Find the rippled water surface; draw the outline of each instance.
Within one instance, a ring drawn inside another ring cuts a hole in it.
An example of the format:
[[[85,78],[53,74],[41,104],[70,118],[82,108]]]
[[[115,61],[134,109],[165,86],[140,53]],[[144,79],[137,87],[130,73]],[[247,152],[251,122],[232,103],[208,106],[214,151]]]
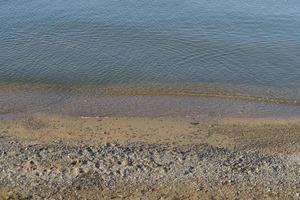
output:
[[[130,84],[211,83],[284,88],[296,91],[300,86],[300,1],[295,0],[139,0],[5,0],[0,0],[0,82],[17,82],[61,84],[97,84],[101,85]]]

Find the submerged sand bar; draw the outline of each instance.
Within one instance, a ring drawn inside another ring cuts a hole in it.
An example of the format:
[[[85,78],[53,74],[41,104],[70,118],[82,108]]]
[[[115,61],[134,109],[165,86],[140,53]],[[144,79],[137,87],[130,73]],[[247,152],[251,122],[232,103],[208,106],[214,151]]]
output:
[[[179,116],[184,117],[188,116],[196,118],[233,117],[295,117],[300,116],[300,109],[296,92],[268,90],[267,88],[234,87],[213,85],[165,86],[118,86],[104,87],[90,86],[74,87],[76,86],[38,85],[2,84],[0,87],[0,118],[12,117],[16,115],[40,113],[61,114],[65,115],[94,117],[97,116],[142,116],[150,117],[169,116]]]

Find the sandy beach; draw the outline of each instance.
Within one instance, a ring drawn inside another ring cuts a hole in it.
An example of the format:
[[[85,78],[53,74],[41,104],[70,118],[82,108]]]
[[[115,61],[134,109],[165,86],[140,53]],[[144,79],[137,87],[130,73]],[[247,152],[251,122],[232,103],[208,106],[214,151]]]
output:
[[[128,1],[94,0],[63,1],[59,0],[0,0],[0,200],[187,200],[300,200],[300,1],[258,0],[196,0],[132,0]]]
[[[207,144],[216,147],[234,150],[250,150],[254,149],[267,153],[284,153],[291,154],[300,152],[300,136],[298,132],[300,129],[300,119],[296,118],[281,119],[263,118],[226,118],[218,119],[196,120],[187,118],[163,117],[150,118],[144,117],[76,117],[57,115],[52,115],[38,114],[33,116],[20,118],[12,120],[4,120],[0,122],[1,133],[3,137],[7,137],[19,139],[23,141],[38,141],[44,143],[53,143],[62,141],[68,144],[85,144],[102,145],[108,143],[130,144],[131,143],[162,144],[170,146],[184,146],[202,144]]]
[[[203,120],[197,120],[189,118],[173,117],[82,117],[42,114],[37,114],[15,119],[0,120],[0,135],[1,149],[0,160],[2,172],[0,176],[1,198],[8,199],[138,199],[299,199],[300,193],[300,183],[298,178],[300,171],[300,118],[219,118]]]

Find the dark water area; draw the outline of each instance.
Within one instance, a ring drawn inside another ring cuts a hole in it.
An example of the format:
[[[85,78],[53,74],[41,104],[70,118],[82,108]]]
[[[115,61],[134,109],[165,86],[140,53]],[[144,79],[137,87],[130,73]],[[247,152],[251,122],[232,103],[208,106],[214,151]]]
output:
[[[62,84],[88,84],[111,85],[117,84],[188,83],[222,83],[238,85],[267,86],[293,88],[300,88],[300,2],[296,0],[279,1],[275,0],[247,0],[243,1],[233,0],[220,1],[214,0],[155,0],[151,1],[141,0],[120,1],[116,0],[50,0],[0,0],[0,81],[7,82]]]

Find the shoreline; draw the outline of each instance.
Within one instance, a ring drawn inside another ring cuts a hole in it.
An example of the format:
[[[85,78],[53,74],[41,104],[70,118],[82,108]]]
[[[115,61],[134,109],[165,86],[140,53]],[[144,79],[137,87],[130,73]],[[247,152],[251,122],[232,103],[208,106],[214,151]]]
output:
[[[170,84],[167,83],[157,84],[150,83],[146,84],[127,84],[105,85],[89,85],[55,84],[39,84],[23,83],[25,84],[17,83],[0,83],[0,92],[34,92],[55,93],[59,94],[63,93],[69,95],[103,96],[116,96],[114,97],[123,96],[159,96],[182,97],[193,97],[206,98],[230,100],[255,102],[260,103],[278,104],[287,105],[300,105],[300,91],[296,90],[296,88],[285,88],[265,86],[237,85],[218,83],[192,83]]]
[[[103,88],[97,87],[61,88],[54,86],[50,89],[45,86],[38,86],[34,87],[30,85],[12,85],[8,86],[0,85],[0,119],[12,118],[40,113],[49,114],[54,114],[70,116],[82,116],[93,117],[97,116],[104,117],[106,116],[111,117],[158,117],[163,116],[200,118],[204,119],[229,117],[253,117],[264,118],[268,117],[291,118],[300,116],[300,108],[296,101],[289,99],[292,103],[277,101],[275,98],[264,101],[269,97],[252,97],[256,99],[255,101],[251,96],[241,96],[241,99],[234,99],[236,96],[230,96],[231,89],[228,88],[217,95],[201,95],[206,93],[198,93],[194,96],[183,88],[180,89],[172,87],[167,88],[151,87],[107,87]],[[215,89],[211,86],[201,87],[209,94],[209,90],[219,90],[220,88]],[[198,87],[188,89],[195,92]],[[233,91],[238,94],[239,90]],[[222,94],[228,92],[227,96]]]

